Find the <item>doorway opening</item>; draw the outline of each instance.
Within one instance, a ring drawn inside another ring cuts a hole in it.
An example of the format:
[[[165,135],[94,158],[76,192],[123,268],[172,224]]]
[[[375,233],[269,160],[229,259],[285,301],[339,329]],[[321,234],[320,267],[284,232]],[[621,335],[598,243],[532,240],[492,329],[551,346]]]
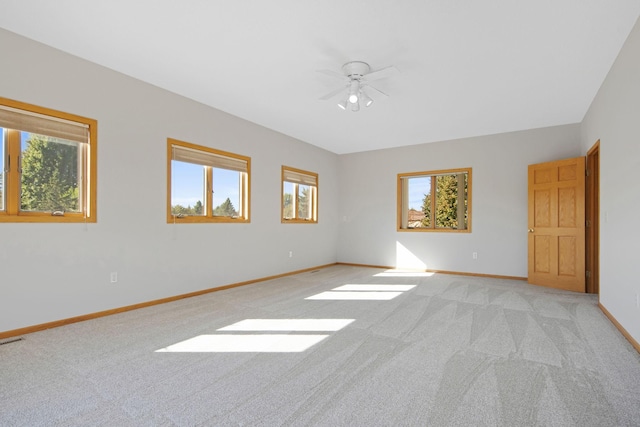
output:
[[[599,155],[600,141],[599,139],[587,153],[586,162],[586,184],[585,188],[586,194],[585,200],[586,232],[585,262],[586,270],[586,293],[592,293],[599,294],[599,226],[600,222],[599,207],[600,196],[599,191]]]

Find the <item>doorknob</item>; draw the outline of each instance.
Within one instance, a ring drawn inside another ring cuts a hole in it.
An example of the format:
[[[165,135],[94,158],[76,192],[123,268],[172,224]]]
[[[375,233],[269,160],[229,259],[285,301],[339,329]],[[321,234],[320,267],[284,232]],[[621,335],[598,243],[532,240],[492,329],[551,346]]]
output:
[[[529,228],[528,231],[529,233],[533,233],[534,231],[534,229],[533,228]]]

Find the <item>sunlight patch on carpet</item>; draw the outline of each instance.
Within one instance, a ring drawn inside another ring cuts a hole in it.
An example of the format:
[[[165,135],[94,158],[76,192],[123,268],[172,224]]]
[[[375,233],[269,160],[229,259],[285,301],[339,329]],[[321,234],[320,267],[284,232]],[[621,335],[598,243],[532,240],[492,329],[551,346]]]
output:
[[[360,292],[338,291],[335,292],[331,291],[327,291],[305,298],[308,300],[390,300],[402,294],[402,292]]]
[[[228,326],[218,329],[218,331],[311,331],[338,331],[354,321],[356,319],[246,319]]]
[[[229,335],[200,335],[155,351],[158,352],[203,353],[255,352],[260,353],[280,353],[303,352],[309,348],[327,338],[330,335],[237,335],[231,334]]]
[[[431,277],[436,273],[416,270],[387,270],[380,273],[375,274],[374,277]]]
[[[331,290],[336,291],[391,291],[404,292],[413,289],[417,285],[405,285],[383,284],[346,284]]]

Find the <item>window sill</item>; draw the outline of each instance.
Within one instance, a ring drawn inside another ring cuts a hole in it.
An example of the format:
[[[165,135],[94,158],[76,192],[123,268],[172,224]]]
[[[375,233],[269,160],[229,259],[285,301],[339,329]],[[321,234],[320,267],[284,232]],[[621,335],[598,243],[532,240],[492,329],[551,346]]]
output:
[[[203,223],[250,223],[250,219],[241,218],[219,217],[203,217],[193,216],[177,217],[171,216],[167,218],[167,224],[179,224],[186,223],[184,224]]]
[[[465,229],[450,229],[440,228],[436,229],[430,228],[398,228],[397,231],[400,232],[432,232],[455,233],[471,233],[471,228]]]
[[[310,220],[292,219],[283,219],[282,218],[281,223],[286,224],[294,223],[297,224],[316,224],[319,222],[316,220]]]
[[[48,214],[30,214],[14,215],[0,214],[0,223],[96,223],[97,221],[95,217],[86,217],[79,215],[68,214],[64,216],[56,216]]]

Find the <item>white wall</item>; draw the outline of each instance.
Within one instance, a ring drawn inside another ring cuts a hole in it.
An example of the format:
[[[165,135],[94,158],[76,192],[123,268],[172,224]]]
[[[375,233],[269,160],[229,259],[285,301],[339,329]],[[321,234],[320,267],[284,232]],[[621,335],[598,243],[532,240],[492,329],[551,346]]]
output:
[[[132,304],[335,262],[337,238],[337,155],[267,129],[0,29],[0,96],[92,118],[98,120],[98,222],[94,224],[0,224],[0,332]],[[166,224],[166,137],[178,139],[250,156],[252,160],[251,224],[183,224],[177,226]],[[283,164],[319,173],[319,225],[280,224],[280,169]],[[118,284],[109,284],[110,271],[118,271]],[[294,258],[287,257],[290,250],[294,251]]]
[[[340,180],[344,183],[340,198],[340,234],[337,259],[342,262],[372,264],[403,267],[417,267],[440,270],[523,277],[527,277],[527,166],[531,164],[580,156],[579,124],[562,126],[450,141],[344,155],[340,157]],[[397,173],[401,173],[459,168],[472,167],[472,233],[416,232],[396,232]],[[478,252],[478,260],[472,260],[472,252]]]
[[[640,204],[634,178],[640,162],[640,30],[637,24],[581,125],[570,125],[339,156],[5,31],[0,29],[0,96],[97,119],[99,132],[98,173],[98,224],[0,224],[0,332],[17,328],[338,261],[395,266],[408,261],[398,260],[398,250],[414,257],[411,261],[432,269],[526,277],[527,164],[583,155],[596,140],[601,138],[601,302],[636,339],[640,341],[640,310],[635,307],[635,295],[640,290],[634,265],[640,246],[635,220]],[[166,141],[167,136],[252,157],[252,223],[166,225]],[[472,234],[396,232],[397,173],[455,168],[473,167]],[[280,168],[283,164],[320,173],[320,223],[316,225],[284,225],[279,222]],[[119,283],[109,284],[109,272],[118,271]],[[471,252],[479,252],[478,260],[472,260]]]
[[[636,305],[640,292],[640,276],[637,268],[640,255],[640,230],[638,223],[640,208],[640,193],[638,183],[640,168],[640,20],[633,29],[593,102],[582,123],[582,149],[585,153],[597,140],[601,141],[600,152],[600,302],[636,340],[640,343],[640,308]]]

